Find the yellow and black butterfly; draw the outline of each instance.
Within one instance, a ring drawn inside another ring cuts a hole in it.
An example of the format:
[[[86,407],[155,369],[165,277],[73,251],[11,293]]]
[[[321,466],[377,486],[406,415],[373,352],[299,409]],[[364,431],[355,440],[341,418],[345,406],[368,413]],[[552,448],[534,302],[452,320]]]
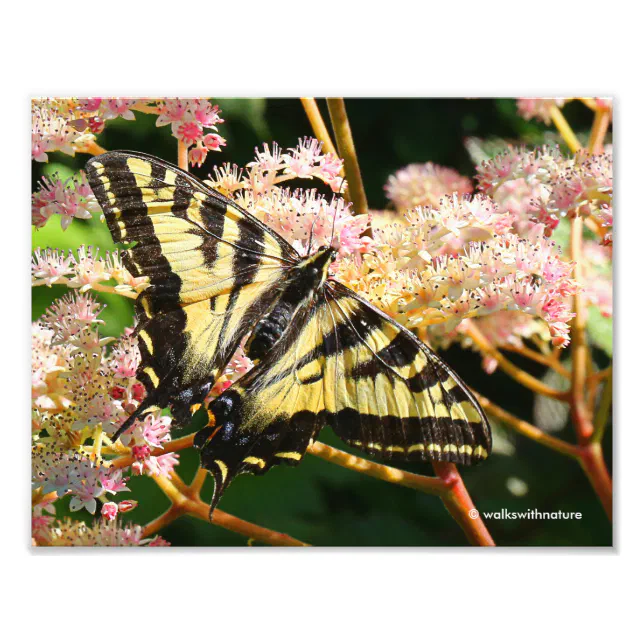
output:
[[[209,423],[195,437],[195,446],[201,450],[201,464],[215,476],[213,508],[234,476],[246,472],[262,474],[277,463],[296,465],[324,425],[330,425],[341,439],[369,454],[387,460],[430,460],[469,464],[485,459],[491,450],[490,427],[481,407],[458,376],[435,354],[406,329],[327,274],[337,250],[326,246],[302,258],[287,241],[230,200],[181,169],[154,157],[136,152],[108,152],[87,162],[88,180],[102,209],[115,242],[136,243],[124,254],[124,263],[133,276],[148,276],[151,284],[136,299],[137,330],[142,358],[137,377],[146,387],[146,398],[115,436],[152,409],[170,405],[177,425],[186,423],[194,407],[202,402],[244,338],[246,353],[256,366],[208,406]]]

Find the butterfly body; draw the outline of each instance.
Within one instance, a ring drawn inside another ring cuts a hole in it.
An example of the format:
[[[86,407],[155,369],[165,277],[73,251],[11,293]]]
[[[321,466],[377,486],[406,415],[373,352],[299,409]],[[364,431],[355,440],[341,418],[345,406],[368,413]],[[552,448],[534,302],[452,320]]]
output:
[[[315,253],[305,258],[290,270],[270,311],[258,321],[246,345],[246,354],[254,362],[261,360],[272,346],[280,339],[294,316],[301,307],[308,305],[323,287],[327,278],[329,268],[336,255],[336,251],[331,248],[323,247]]]
[[[208,406],[209,424],[195,436],[195,446],[201,450],[201,464],[215,476],[213,508],[237,473],[263,474],[276,464],[297,465],[322,428],[328,424],[347,443],[382,460],[437,461],[470,464],[486,459],[491,447],[490,427],[482,409],[462,381],[440,358],[408,330],[328,275],[337,249],[325,246],[303,258],[280,236],[229,199],[177,167],[150,156],[133,152],[110,152],[90,160],[87,167],[89,182],[104,212],[115,242],[136,243],[125,251],[124,263],[134,276],[148,276],[151,284],[136,299],[137,327],[141,360],[137,375],[148,395],[115,435],[114,439],[149,411],[170,405],[176,424],[186,423],[194,406],[202,403],[241,343],[255,366]]]

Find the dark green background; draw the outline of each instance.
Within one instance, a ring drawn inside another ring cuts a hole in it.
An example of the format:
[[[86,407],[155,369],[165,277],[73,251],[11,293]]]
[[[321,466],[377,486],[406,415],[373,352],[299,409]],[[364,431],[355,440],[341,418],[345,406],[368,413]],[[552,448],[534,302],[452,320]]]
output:
[[[368,478],[308,455],[298,468],[276,467],[263,477],[241,476],[228,489],[219,507],[227,512],[317,545],[367,545],[372,546],[465,545],[465,538],[438,498]],[[370,207],[381,210],[388,204],[382,188],[390,174],[409,163],[433,161],[472,177],[474,166],[464,146],[465,137],[502,138],[534,144],[542,143],[549,128],[535,121],[526,122],[517,115],[514,99],[347,99],[346,103]],[[582,512],[582,521],[488,520],[488,528],[498,545],[611,545],[611,526],[578,464],[567,458],[495,425],[501,436],[513,443],[517,451],[511,456],[493,453],[488,461],[473,469],[462,468],[462,474],[479,511],[526,510]],[[275,140],[284,148],[296,146],[298,137],[313,134],[298,99],[217,99],[226,122],[219,127],[228,144],[221,153],[211,153],[197,175],[205,178],[213,165],[229,161],[242,165],[252,160],[255,146]],[[453,347],[443,355],[475,389],[523,419],[533,420],[534,395],[499,372],[489,376],[481,371],[479,356]],[[97,141],[107,149],[137,149],[176,162],[176,144],[169,127],[155,128],[156,117],[137,113],[136,121],[112,120]],[[104,223],[75,220],[64,234],[56,217],[43,229],[34,233],[34,246],[75,248],[82,243],[114,248]],[[182,518],[161,532],[173,545],[245,545],[245,538],[194,518]],[[143,524],[159,515],[169,505],[165,497],[148,477],[133,477],[128,484],[141,505],[126,518]],[[105,335],[116,335],[132,322],[132,303],[123,297],[98,295],[110,305],[103,314]],[[58,170],[64,176],[83,167],[88,155],[69,156],[53,153],[48,164],[33,164],[34,185],[42,173]],[[565,115],[582,140],[590,128],[593,114],[578,101],[565,107]],[[66,289],[38,287],[33,292],[33,317],[37,317]],[[181,452],[179,473],[189,480],[198,465],[195,450]],[[505,485],[509,477],[519,478],[529,486],[526,496],[514,497]],[[546,370],[514,356],[515,362],[540,378]],[[348,450],[328,429],[322,433],[321,440]],[[595,349],[594,359],[599,366],[607,365],[607,355]],[[184,434],[197,430],[204,419],[199,413]],[[612,432],[609,428],[604,444],[610,464]],[[573,432],[569,424],[557,436],[573,441]],[[430,466],[409,466],[410,470],[431,475]],[[67,499],[58,503],[60,516],[69,514]],[[209,481],[204,488],[204,499],[208,500],[212,487]],[[89,515],[76,513],[75,517],[89,519]],[[327,118],[323,100],[318,102]]]

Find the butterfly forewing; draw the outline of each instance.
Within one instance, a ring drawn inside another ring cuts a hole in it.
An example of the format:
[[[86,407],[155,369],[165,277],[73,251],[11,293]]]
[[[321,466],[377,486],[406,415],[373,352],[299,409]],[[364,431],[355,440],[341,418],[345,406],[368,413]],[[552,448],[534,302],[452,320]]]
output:
[[[146,387],[147,398],[120,431],[153,406],[174,405],[175,415],[186,417],[190,406],[202,400],[261,310],[273,300],[273,289],[287,267],[293,264],[295,252],[285,241],[235,204],[178,168],[158,159],[138,153],[112,152],[94,158],[87,165],[89,182],[104,213],[114,241],[135,244],[125,252],[124,264],[135,277],[147,276],[151,284],[138,296],[136,308],[142,360],[137,375]]]

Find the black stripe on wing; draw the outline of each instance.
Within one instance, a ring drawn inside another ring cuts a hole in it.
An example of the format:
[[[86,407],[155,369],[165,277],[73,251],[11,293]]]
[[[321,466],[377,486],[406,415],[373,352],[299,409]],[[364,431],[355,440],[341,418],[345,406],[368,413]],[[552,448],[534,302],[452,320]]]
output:
[[[335,320],[334,331],[324,336],[325,377],[336,378],[325,385],[327,418],[334,430],[343,440],[367,453],[389,460],[432,460],[466,464],[475,463],[487,458],[491,450],[491,434],[489,424],[480,405],[457,374],[440,358],[409,331],[341,284],[329,280],[326,291],[326,311]]]

